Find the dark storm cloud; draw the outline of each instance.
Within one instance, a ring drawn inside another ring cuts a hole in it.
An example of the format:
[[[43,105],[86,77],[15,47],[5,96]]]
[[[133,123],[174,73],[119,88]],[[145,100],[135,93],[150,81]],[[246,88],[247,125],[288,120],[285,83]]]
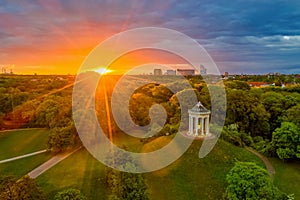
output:
[[[181,30],[195,38],[202,44],[219,64],[222,71],[228,70],[231,72],[252,71],[254,73],[262,73],[275,70],[292,73],[300,73],[299,65],[300,57],[300,9],[298,9],[300,5],[299,1],[220,1],[206,2],[204,1],[196,2],[189,1],[178,4],[173,9],[169,11],[168,17],[171,18],[176,16],[180,16],[178,22],[185,21],[186,23]],[[177,23],[177,26],[180,30],[180,25]]]

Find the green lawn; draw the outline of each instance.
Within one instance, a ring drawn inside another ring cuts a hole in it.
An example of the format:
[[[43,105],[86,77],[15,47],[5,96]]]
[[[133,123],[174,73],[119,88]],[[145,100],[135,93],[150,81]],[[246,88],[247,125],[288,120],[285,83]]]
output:
[[[263,162],[257,157],[243,148],[239,148],[221,140],[219,140],[217,144],[209,155],[202,159],[198,158],[199,149],[202,143],[200,140],[194,142],[185,154],[178,160],[169,166],[158,171],[144,174],[145,179],[149,189],[151,199],[221,199],[226,185],[226,175],[233,166],[236,161],[252,161],[263,167]],[[91,156],[85,149],[81,149],[46,172],[37,178],[37,182],[42,188],[50,199],[59,191],[70,187],[79,189],[90,199],[107,199],[107,189],[105,185],[105,166]],[[36,130],[26,130],[0,133],[0,158],[4,159],[44,149],[49,132],[43,128]],[[270,159],[276,170],[274,182],[277,187],[288,194],[294,193],[296,198],[299,198],[300,163],[284,163],[277,159]],[[50,153],[42,154],[14,161],[8,163],[0,164],[0,171],[1,175],[6,175],[10,174],[19,177],[24,175],[47,160],[51,157]],[[120,136],[115,138],[115,142],[121,147],[124,141],[128,146],[137,151],[141,150],[141,144],[138,140],[125,138]],[[168,142],[172,138],[164,137],[155,140],[145,146],[146,150],[159,147],[158,143]]]
[[[299,161],[289,162],[283,162],[280,160],[276,158],[271,158],[270,160],[273,165],[275,169],[275,172],[274,183],[279,189],[288,194],[294,194],[295,196],[295,200],[300,199],[300,163]]]
[[[17,177],[21,177],[25,175],[31,171],[51,158],[52,155],[49,153],[43,153],[38,155],[37,155],[9,162],[0,164],[0,175],[13,175]]]
[[[49,133],[50,132],[46,129],[35,129],[31,130],[20,130],[16,131],[0,132],[0,160],[8,159],[9,158],[22,155],[44,149],[46,148],[46,144]]]
[[[0,160],[8,159],[9,158],[22,155],[44,149],[46,148],[46,143],[49,133],[49,131],[45,129],[31,129],[27,130],[18,130],[14,131],[0,132]],[[5,163],[0,164],[0,175],[13,175],[17,177],[23,176],[32,170],[46,161],[51,157],[50,153],[45,153],[37,155]]]
[[[219,141],[213,150],[209,155],[202,159],[198,159],[199,148],[202,142],[200,141],[195,141],[185,154],[178,160],[166,168],[156,172],[148,173],[145,175],[151,194],[151,199],[222,199],[222,197],[226,183],[225,179],[228,172],[234,165],[234,162],[239,161],[251,161],[263,166],[264,166],[263,162],[258,158],[244,149],[237,147],[222,141]]]
[[[211,153],[205,159],[198,159],[198,151],[202,141],[196,141],[189,150],[185,153],[183,157],[164,169],[155,172],[143,174],[149,189],[151,199],[221,199],[225,186],[225,178],[226,174],[231,168],[236,160],[245,161],[252,161],[264,166],[260,159],[243,149],[232,145],[225,142],[219,141],[217,145]],[[43,174],[37,179],[40,186],[45,190],[49,197],[53,197],[60,190],[71,187],[80,189],[89,199],[103,199],[107,198],[105,182],[105,166],[93,158],[86,150],[82,149]]]
[[[93,158],[85,149],[80,149],[80,150],[47,171],[43,174],[37,178],[38,183],[46,193],[49,199],[52,199],[57,192],[62,190],[66,188],[76,188],[80,190],[90,199],[106,199],[106,192],[107,190],[105,186],[105,166],[98,161]]]

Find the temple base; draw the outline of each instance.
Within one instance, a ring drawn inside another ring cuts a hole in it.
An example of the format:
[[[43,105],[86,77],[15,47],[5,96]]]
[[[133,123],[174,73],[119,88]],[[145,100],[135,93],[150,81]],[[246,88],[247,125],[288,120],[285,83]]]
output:
[[[214,138],[215,136],[214,134],[210,133],[203,135],[199,135],[201,134],[196,135],[195,133],[191,133],[187,131],[188,132],[183,133],[184,136],[188,138],[195,139],[199,139],[210,138]]]

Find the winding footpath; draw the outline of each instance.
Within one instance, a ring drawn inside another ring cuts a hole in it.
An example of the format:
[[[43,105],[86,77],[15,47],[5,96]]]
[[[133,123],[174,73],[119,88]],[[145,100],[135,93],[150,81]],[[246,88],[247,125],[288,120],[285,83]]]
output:
[[[43,173],[57,164],[82,148],[83,147],[78,147],[78,148],[70,152],[68,152],[61,154],[56,155],[49,160],[44,163],[35,169],[28,173],[28,176],[31,178],[36,178]]]
[[[249,147],[245,147],[245,149],[252,153],[261,159],[264,163],[269,174],[271,179],[273,179],[273,178],[275,174],[275,169],[267,157],[264,156],[255,150]]]
[[[45,149],[43,150],[42,150],[35,152],[19,156],[18,156],[11,158],[3,160],[0,161],[0,164],[16,160],[32,156],[47,152],[47,150]]]

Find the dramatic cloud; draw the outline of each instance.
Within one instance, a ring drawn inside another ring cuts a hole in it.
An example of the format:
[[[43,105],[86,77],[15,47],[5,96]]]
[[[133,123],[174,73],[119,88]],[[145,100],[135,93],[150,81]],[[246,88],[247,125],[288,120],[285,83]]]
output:
[[[188,1],[170,0],[162,1],[156,0],[152,1],[142,0],[125,1],[121,0],[105,1],[89,0],[85,1],[63,0],[29,0],[25,1],[7,0],[0,0],[0,63],[5,66],[16,64],[15,70],[24,73],[30,73],[34,69],[41,72],[49,72],[41,68],[50,68],[52,73],[75,73],[85,57],[97,44],[113,34],[132,28],[148,26],[155,26],[175,29],[192,37],[205,47],[219,65],[221,71],[228,71],[232,73],[262,73],[276,71],[287,73],[300,73],[300,1],[269,0],[261,1],[257,0],[245,1],[241,0],[227,1],[215,0]]]

